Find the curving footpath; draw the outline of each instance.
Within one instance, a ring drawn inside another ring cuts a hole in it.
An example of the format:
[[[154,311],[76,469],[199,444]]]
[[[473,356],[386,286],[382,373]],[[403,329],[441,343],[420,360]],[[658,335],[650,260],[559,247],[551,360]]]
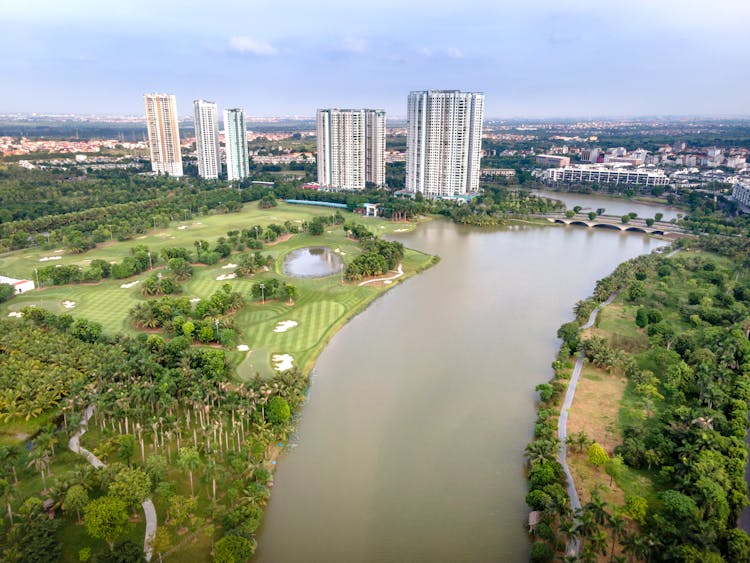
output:
[[[68,446],[70,450],[85,457],[92,466],[98,469],[104,468],[105,464],[91,452],[80,446],[80,437],[86,432],[89,420],[93,415],[94,409],[93,405],[86,408],[83,419],[80,424],[80,429],[69,439]],[[152,551],[151,542],[156,533],[157,525],[157,517],[154,505],[150,498],[143,500],[142,506],[144,511],[146,523],[146,530],[144,540],[144,552],[146,561],[150,561],[152,557]]]
[[[584,354],[582,350],[577,359],[565,396],[558,421],[558,437],[561,442],[559,453],[559,459],[567,478],[567,491],[573,512],[581,508],[580,499],[570,470],[567,463],[567,427],[568,413],[573,401],[577,385],[583,365]],[[589,329],[593,326],[600,311],[604,307],[612,303],[620,292],[616,291],[605,301],[599,305],[592,311],[586,324],[582,325],[581,330]],[[571,541],[568,547],[568,555],[577,556],[579,549],[579,542],[577,539]]]
[[[400,263],[397,269],[397,273],[393,276],[381,278],[377,278],[369,280],[364,281],[358,284],[358,286],[363,286],[371,283],[380,282],[391,281],[398,278],[402,276],[404,272]]]

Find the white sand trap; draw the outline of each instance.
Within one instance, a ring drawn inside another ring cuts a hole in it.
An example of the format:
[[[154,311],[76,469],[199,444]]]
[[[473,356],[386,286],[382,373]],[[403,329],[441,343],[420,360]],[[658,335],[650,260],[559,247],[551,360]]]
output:
[[[237,268],[237,264],[229,263],[223,266],[222,265],[222,269],[230,269]]]
[[[139,283],[141,282],[138,280],[137,280],[129,283],[120,284],[122,285],[120,287],[124,289],[128,289],[133,287]]]
[[[142,240],[147,238],[147,235],[143,235],[136,238],[139,240]]]
[[[196,223],[192,223],[195,225],[202,225],[202,222],[194,222]]]
[[[53,252],[53,254],[61,254],[65,251],[62,249],[58,249]]]
[[[179,230],[184,230],[188,228],[188,226],[187,225],[183,225],[176,228]]]
[[[190,303],[196,303],[202,300],[198,297],[194,297],[189,300]]]
[[[409,229],[403,228],[401,229],[397,229],[393,231],[398,233],[402,232],[406,232],[410,230]]]
[[[341,252],[339,248],[337,248],[333,251],[336,253],[340,253]]]
[[[279,322],[273,330],[273,332],[277,333],[281,333],[285,332],[299,325],[296,321],[288,320]]]
[[[384,284],[392,284],[392,281],[391,280],[388,280],[384,281]]]
[[[60,260],[63,258],[60,256],[46,256],[48,257],[43,257],[39,259],[40,262],[44,262],[54,260]]]
[[[246,352],[249,351],[249,346],[245,344],[241,344],[237,346],[237,350],[242,352]]]
[[[281,372],[286,371],[293,368],[293,357],[288,354],[274,354],[271,359],[274,364],[274,369]]]
[[[76,306],[76,302],[67,300],[62,302],[63,306],[67,309],[71,309],[75,307]]]
[[[23,313],[21,312],[19,312],[13,311],[8,313],[8,317],[12,317],[19,318],[23,317]]]
[[[229,274],[223,274],[219,276],[215,277],[217,281],[223,281],[236,278],[236,274],[235,273],[231,273]]]
[[[383,226],[378,227],[381,229],[385,229],[385,227]]]

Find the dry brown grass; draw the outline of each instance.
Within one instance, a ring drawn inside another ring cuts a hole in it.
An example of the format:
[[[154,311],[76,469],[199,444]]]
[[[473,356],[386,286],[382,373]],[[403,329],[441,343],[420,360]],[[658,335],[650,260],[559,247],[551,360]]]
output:
[[[617,425],[620,404],[627,383],[624,377],[616,374],[611,376],[606,371],[585,364],[569,414],[568,423],[568,435],[582,431],[592,440],[602,445],[611,457],[614,452],[614,447],[620,443],[621,439]],[[573,446],[569,451],[569,462],[576,486],[583,503],[591,499],[592,490],[599,488],[603,499],[613,505],[620,506],[624,504],[624,492],[613,482],[610,487],[610,477],[603,468],[596,468],[589,463],[586,449],[580,453]]]

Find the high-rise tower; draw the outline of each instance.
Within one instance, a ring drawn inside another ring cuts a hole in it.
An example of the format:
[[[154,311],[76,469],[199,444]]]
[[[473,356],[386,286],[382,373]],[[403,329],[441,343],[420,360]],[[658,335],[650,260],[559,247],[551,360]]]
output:
[[[179,177],[183,175],[177,113],[175,95],[157,94],[144,94],[145,110],[148,134],[150,154],[153,173],[165,173],[171,176]]]
[[[225,147],[228,181],[240,180],[249,176],[249,162],[247,142],[247,135],[244,110],[237,108],[224,110],[223,115],[225,135]]]
[[[215,103],[203,100],[195,100],[193,104],[194,108],[196,143],[199,173],[202,178],[209,179],[217,179],[221,170],[221,160],[219,146],[217,107]]]
[[[381,110],[363,109],[320,109],[317,113],[317,143],[318,181],[321,185],[341,189],[365,189],[367,182],[381,187],[385,182],[385,112]]]
[[[408,99],[406,190],[423,193],[427,197],[450,196],[478,191],[479,185],[484,94],[479,93],[439,90],[411,92]]]

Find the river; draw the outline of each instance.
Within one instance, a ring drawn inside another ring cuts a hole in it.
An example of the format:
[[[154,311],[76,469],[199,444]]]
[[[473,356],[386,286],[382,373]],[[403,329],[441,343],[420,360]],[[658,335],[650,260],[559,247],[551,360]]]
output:
[[[672,207],[654,205],[625,198],[610,197],[594,194],[582,194],[567,192],[540,190],[532,190],[532,192],[541,196],[559,200],[565,203],[566,207],[571,210],[577,205],[581,206],[585,212],[594,211],[599,208],[605,209],[605,215],[621,216],[631,212],[635,213],[641,218],[653,218],[655,212],[661,212],[665,221],[676,218],[679,212],[685,214],[682,210]]]
[[[642,235],[569,227],[514,227],[486,230],[435,220],[397,238],[407,246],[442,256],[441,263],[386,293],[336,335],[320,357],[295,438],[296,446],[279,463],[272,496],[259,535],[258,562],[457,561],[520,561],[528,559],[523,450],[533,433],[535,386],[552,376],[550,365],[560,345],[554,334],[562,323],[571,320],[573,303],[591,294],[595,281],[611,272],[620,262],[652,250],[664,243]]]

